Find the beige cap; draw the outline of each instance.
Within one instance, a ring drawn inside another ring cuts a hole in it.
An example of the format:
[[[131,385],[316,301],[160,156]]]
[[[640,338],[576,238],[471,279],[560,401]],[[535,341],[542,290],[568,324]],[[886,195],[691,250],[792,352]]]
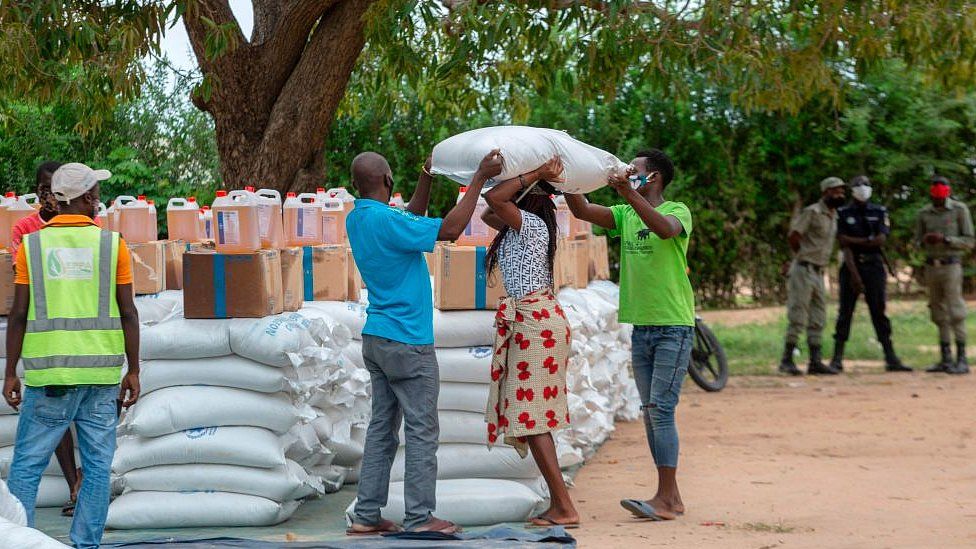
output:
[[[51,181],[51,187],[52,193],[59,202],[68,202],[83,195],[100,182],[111,177],[111,173],[107,170],[94,170],[82,163],[69,163],[63,165],[54,172]]]
[[[821,193],[830,189],[838,187],[844,187],[845,185],[844,181],[838,177],[827,177],[820,182]]]

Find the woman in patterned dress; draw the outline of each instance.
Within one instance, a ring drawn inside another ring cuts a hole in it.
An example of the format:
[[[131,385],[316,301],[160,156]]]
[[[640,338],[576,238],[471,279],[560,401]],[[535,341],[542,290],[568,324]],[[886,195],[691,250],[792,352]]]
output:
[[[556,247],[557,229],[551,182],[560,181],[563,167],[558,156],[537,169],[496,185],[485,196],[490,208],[482,218],[500,232],[487,252],[486,268],[489,273],[498,265],[508,297],[499,304],[496,316],[497,331],[491,373],[492,383],[486,414],[489,448],[501,437],[506,444],[513,445],[523,458],[531,452],[548,486],[552,501],[549,509],[531,520],[531,526],[545,527],[554,526],[575,527],[579,525],[579,518],[561,474],[552,432],[569,424],[566,382],[566,371],[571,339],[569,324],[553,292],[552,272]]]

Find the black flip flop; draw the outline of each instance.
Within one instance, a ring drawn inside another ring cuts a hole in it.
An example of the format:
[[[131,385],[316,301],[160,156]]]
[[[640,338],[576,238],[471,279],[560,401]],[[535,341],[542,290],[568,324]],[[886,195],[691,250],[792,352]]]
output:
[[[565,529],[576,529],[580,527],[580,522],[570,523],[560,523],[545,515],[540,515],[530,519],[526,526],[528,528],[540,528],[561,527]],[[534,523],[535,519],[548,523],[544,525]]]
[[[625,509],[631,512],[635,518],[647,519],[653,521],[662,521],[667,519],[657,514],[657,513],[653,506],[642,500],[630,499],[625,499],[620,501],[620,505]]]
[[[76,501],[70,501],[62,507],[61,512],[61,516],[68,517],[73,517],[76,505]]]

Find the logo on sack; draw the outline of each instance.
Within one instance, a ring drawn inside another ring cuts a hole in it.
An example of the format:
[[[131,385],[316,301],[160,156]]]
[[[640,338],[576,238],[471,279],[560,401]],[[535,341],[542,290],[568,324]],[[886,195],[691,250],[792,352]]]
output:
[[[474,358],[479,359],[487,357],[492,355],[493,351],[492,347],[484,346],[479,347],[473,347],[469,348],[469,352]]]
[[[89,248],[47,248],[46,253],[46,272],[48,279],[60,280],[64,279],[83,280],[92,279],[94,271],[93,250]]]
[[[187,438],[193,440],[215,435],[218,431],[218,427],[214,426],[209,427],[199,427],[185,430],[184,433]]]

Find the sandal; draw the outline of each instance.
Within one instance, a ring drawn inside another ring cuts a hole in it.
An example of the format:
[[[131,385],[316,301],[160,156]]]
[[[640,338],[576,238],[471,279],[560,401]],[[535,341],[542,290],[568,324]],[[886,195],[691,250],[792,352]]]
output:
[[[61,508],[61,516],[68,517],[73,517],[75,508],[77,503],[76,499],[72,499]]]
[[[540,528],[561,527],[567,529],[576,529],[580,527],[580,521],[564,523],[559,522],[546,515],[540,515],[531,519],[526,525],[527,528]]]

